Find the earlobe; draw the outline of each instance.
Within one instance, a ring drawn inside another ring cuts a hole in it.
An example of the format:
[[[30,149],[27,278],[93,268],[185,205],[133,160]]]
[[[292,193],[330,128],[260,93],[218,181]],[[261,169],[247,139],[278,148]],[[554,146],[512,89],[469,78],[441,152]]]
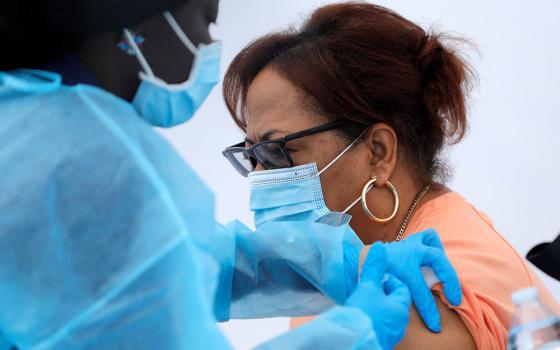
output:
[[[371,176],[377,176],[378,180],[375,185],[378,187],[384,187],[389,179],[390,179],[396,166],[397,158],[397,136],[393,129],[388,125],[384,123],[377,123],[371,127],[370,131],[368,131],[366,138],[370,144],[372,155],[371,164],[373,172]]]
[[[380,167],[378,167],[377,171],[377,175],[378,181],[376,182],[376,186],[381,188],[385,186],[390,177],[390,173],[387,170]]]

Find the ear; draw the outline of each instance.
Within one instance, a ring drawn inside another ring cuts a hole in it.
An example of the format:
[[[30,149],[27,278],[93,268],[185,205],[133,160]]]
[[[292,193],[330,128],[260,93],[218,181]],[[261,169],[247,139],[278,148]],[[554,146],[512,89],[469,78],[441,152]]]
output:
[[[365,137],[371,152],[371,165],[373,173],[372,175],[377,175],[378,179],[375,186],[381,187],[385,186],[386,182],[390,179],[396,166],[397,160],[397,148],[398,150],[397,136],[393,129],[388,125],[384,123],[375,123],[368,131]]]

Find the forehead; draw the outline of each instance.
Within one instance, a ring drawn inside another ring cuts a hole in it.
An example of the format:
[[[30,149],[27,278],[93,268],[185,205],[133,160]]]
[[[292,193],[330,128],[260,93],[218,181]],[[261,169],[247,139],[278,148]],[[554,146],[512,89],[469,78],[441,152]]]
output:
[[[311,108],[305,93],[279,74],[273,69],[269,68],[265,68],[257,75],[250,86],[247,94],[246,107],[246,112],[247,132],[248,136],[257,136],[258,133],[265,132],[270,129],[279,129],[287,133],[294,132],[309,128],[317,125],[322,118],[316,113]]]
[[[184,12],[192,12],[193,8],[203,12],[207,15],[212,17],[217,17],[219,10],[219,0],[190,0],[192,1],[185,2],[182,6],[177,9],[177,11]]]

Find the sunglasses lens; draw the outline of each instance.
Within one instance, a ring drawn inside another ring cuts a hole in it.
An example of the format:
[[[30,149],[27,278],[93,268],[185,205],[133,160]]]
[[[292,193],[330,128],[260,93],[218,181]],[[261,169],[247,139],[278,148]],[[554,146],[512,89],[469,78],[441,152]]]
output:
[[[245,177],[251,172],[255,170],[256,166],[256,161],[250,157],[246,157],[242,150],[231,150],[225,152],[224,155],[241,175]]]
[[[269,169],[274,169],[285,168],[290,166],[290,162],[288,156],[283,150],[280,144],[275,142],[265,143],[255,147],[253,151],[255,156],[259,162],[264,168]]]

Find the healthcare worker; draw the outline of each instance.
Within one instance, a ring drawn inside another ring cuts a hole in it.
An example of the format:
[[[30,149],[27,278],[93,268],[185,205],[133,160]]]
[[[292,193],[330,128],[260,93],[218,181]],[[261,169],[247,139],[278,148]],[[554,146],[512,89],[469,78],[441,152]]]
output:
[[[217,18],[218,0],[49,0],[35,1],[7,0],[0,3],[0,117],[0,168],[2,175],[0,204],[0,349],[224,349],[229,347],[215,320],[315,314],[337,305],[306,326],[264,344],[263,348],[303,348],[322,339],[325,349],[393,348],[405,332],[412,293],[416,303],[434,303],[419,269],[430,266],[443,283],[448,300],[457,306],[461,301],[460,285],[435,232],[425,232],[399,244],[376,245],[367,256],[360,285],[356,285],[361,244],[340,213],[324,213],[314,217],[312,208],[294,212],[293,220],[261,222],[255,233],[238,222],[223,226],[214,221],[212,193],[151,126],[171,127],[190,120],[219,78],[220,44],[211,40],[207,27]],[[421,314],[430,328],[437,328],[438,314]],[[397,274],[408,283],[404,285],[391,275]]]

